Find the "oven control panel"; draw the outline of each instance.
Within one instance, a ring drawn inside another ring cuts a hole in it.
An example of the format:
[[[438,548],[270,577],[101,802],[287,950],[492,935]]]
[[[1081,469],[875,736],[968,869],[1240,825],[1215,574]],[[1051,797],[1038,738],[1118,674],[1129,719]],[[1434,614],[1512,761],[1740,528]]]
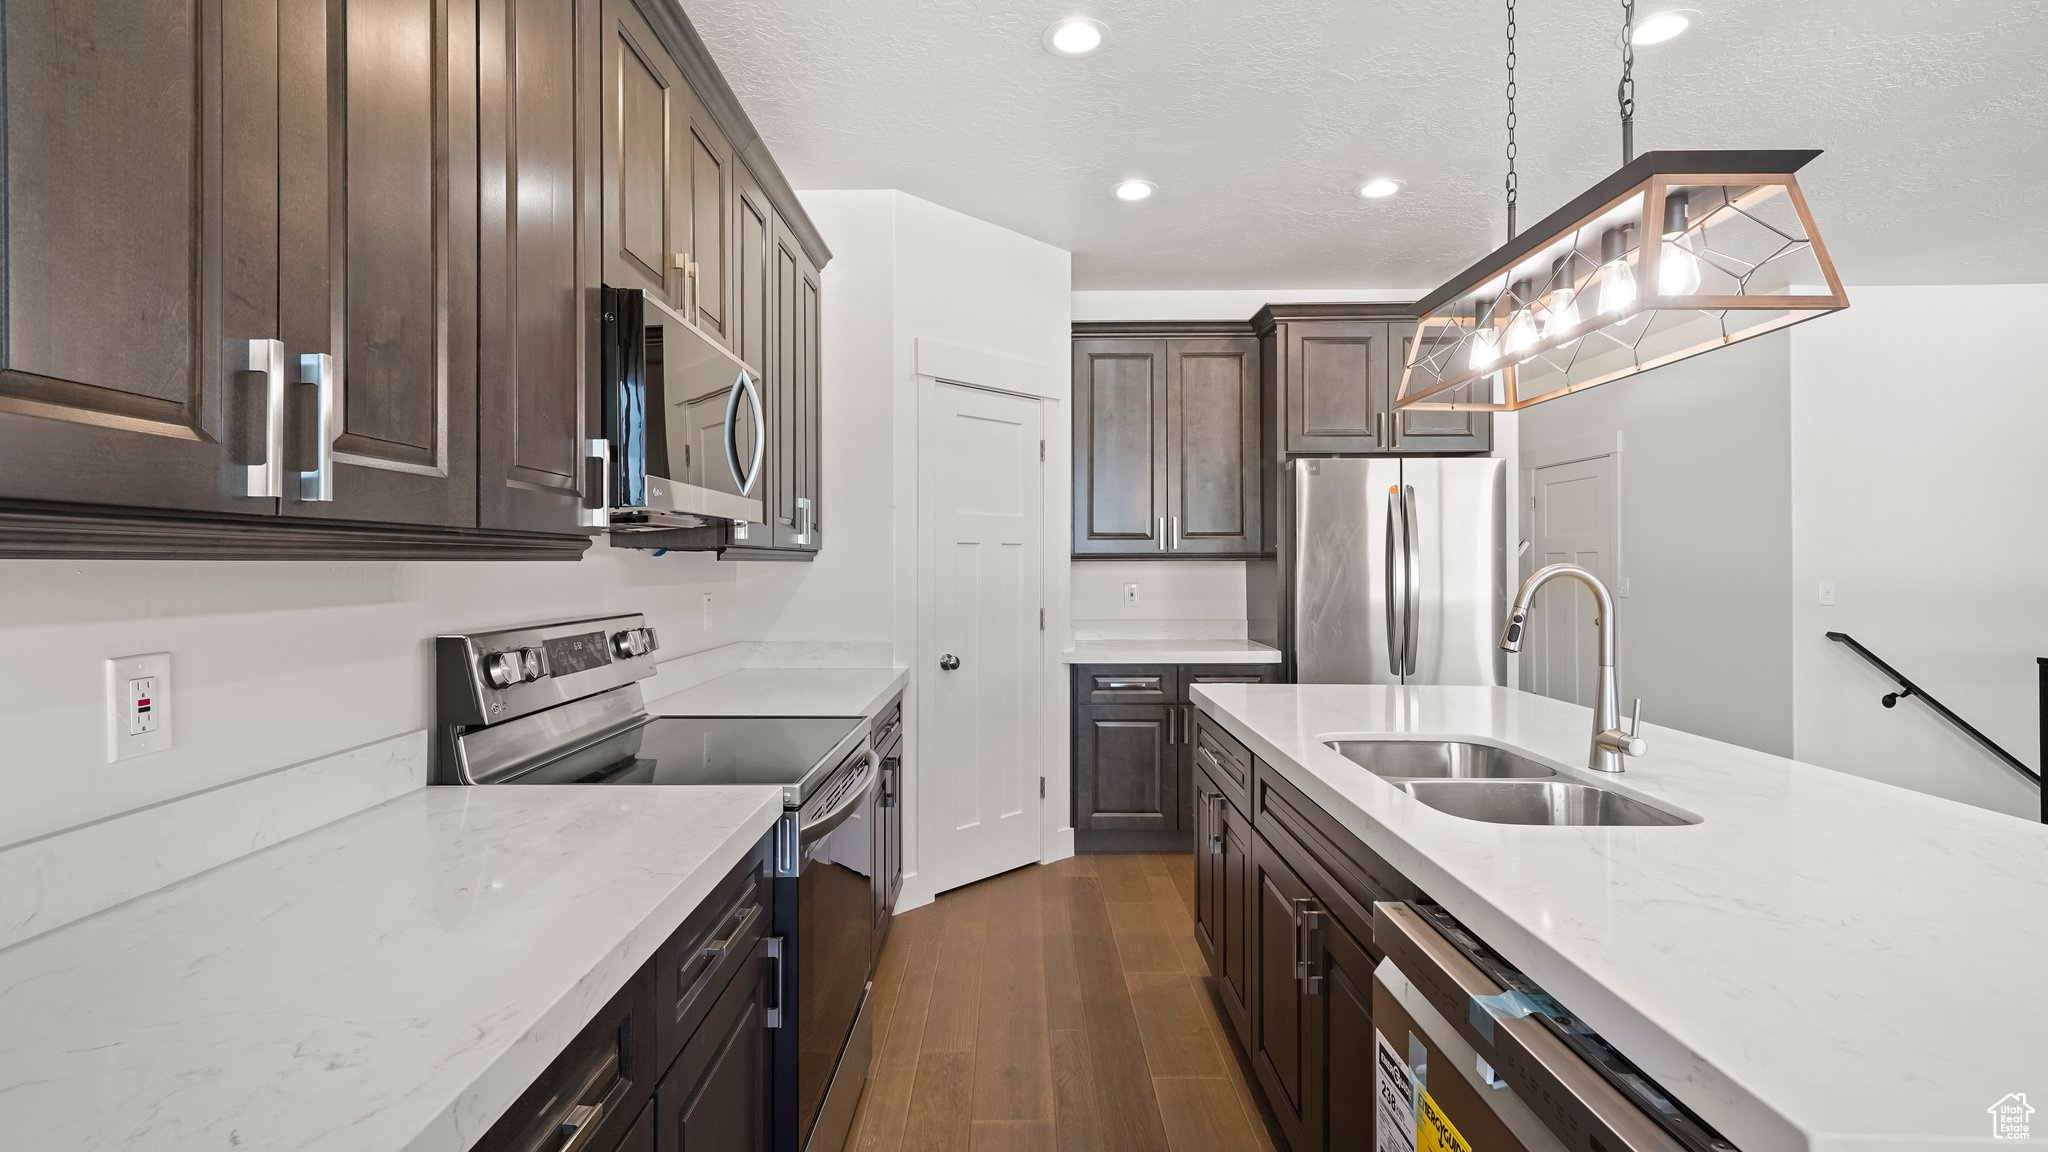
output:
[[[659,637],[640,615],[620,615],[490,632],[441,636],[436,640],[437,726],[486,726],[626,684],[653,674]]]

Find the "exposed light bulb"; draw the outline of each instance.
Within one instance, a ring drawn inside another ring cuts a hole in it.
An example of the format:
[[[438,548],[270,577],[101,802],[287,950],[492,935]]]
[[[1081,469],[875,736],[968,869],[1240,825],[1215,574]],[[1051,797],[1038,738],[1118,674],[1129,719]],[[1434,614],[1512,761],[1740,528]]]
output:
[[[1498,361],[1497,338],[1498,334],[1490,325],[1482,322],[1474,331],[1468,365],[1471,369],[1478,370],[1491,368]]]
[[[1518,360],[1538,343],[1541,334],[1529,306],[1525,305],[1517,310],[1506,331],[1503,345],[1507,357]]]
[[[1543,333],[1546,338],[1573,330],[1581,323],[1582,317],[1576,298],[1576,290],[1568,285],[1557,288],[1552,294],[1548,318],[1544,326]]]
[[[1672,296],[1690,295],[1697,291],[1701,282],[1701,270],[1699,261],[1682,240],[1666,240],[1661,248],[1658,280],[1659,295]]]
[[[1637,288],[1632,268],[1626,260],[1632,226],[1624,225],[1610,230],[1603,235],[1601,244],[1602,266],[1600,274],[1601,286],[1598,298],[1598,313],[1607,316],[1618,315],[1632,308],[1637,298]]]

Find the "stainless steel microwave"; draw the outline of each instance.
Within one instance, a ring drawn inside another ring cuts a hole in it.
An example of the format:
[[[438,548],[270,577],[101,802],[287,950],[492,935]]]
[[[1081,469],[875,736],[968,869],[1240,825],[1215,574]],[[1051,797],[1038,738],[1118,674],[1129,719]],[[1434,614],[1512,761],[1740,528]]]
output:
[[[602,288],[602,418],[605,438],[586,444],[586,455],[603,474],[602,508],[587,509],[586,522],[615,530],[650,531],[765,520],[760,490],[766,431],[760,390],[748,366],[658,299],[648,297],[641,289]]]

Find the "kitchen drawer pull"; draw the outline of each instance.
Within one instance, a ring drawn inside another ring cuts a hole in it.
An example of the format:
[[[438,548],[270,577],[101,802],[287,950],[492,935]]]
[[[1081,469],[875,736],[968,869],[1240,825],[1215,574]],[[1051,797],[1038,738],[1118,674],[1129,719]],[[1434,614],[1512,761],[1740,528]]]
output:
[[[615,1046],[606,1051],[603,1061],[596,1066],[569,1098],[571,1103],[545,1131],[527,1147],[526,1152],[585,1152],[604,1122],[624,1097],[630,1082],[620,1077],[620,1056]]]
[[[1321,995],[1323,978],[1316,968],[1317,938],[1327,914],[1315,907],[1311,901],[1303,910],[1303,954],[1300,969],[1303,991],[1308,997]]]
[[[744,942],[752,933],[762,911],[762,905],[756,900],[727,918],[735,923],[731,931],[722,939],[706,942],[687,963],[679,967],[677,976],[676,1017],[680,1020],[689,1004],[694,1000],[703,980],[717,968],[736,946]]]
[[[1098,690],[1117,691],[1158,691],[1160,682],[1155,678],[1149,678],[1144,680],[1111,680],[1098,682]]]
[[[1225,816],[1223,806],[1225,799],[1221,793],[1212,793],[1206,798],[1211,808],[1209,845],[1211,855],[1222,855],[1224,847],[1223,827]]]

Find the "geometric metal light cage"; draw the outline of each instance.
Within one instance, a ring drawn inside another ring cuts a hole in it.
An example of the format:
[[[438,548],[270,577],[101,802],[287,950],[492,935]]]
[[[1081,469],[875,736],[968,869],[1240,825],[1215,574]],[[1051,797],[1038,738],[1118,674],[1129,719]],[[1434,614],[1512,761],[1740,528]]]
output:
[[[1643,154],[1426,297],[1395,400],[1396,409],[1512,411],[1638,373],[1849,307],[1848,300],[1793,174],[1820,153],[1812,150],[1655,151]]]

